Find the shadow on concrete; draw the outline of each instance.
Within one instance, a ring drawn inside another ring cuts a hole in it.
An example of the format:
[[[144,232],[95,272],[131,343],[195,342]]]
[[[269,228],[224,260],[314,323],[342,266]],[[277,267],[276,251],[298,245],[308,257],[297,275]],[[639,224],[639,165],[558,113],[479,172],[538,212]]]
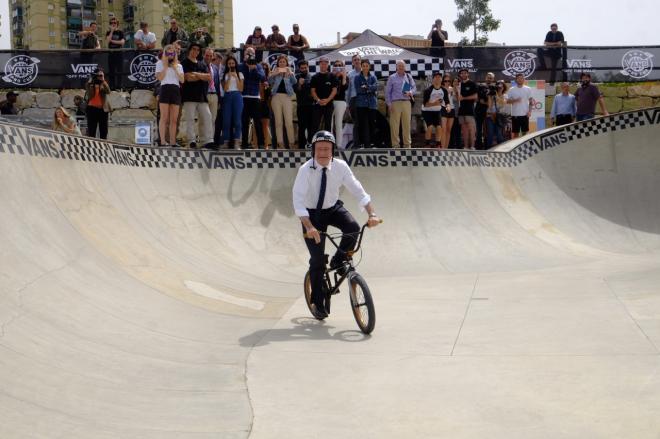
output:
[[[242,347],[253,347],[264,346],[273,343],[285,342],[303,340],[316,340],[320,341],[325,340],[336,340],[344,342],[361,342],[370,339],[371,335],[366,335],[358,330],[346,330],[335,332],[331,331],[336,328],[325,321],[320,321],[310,317],[297,317],[290,320],[294,327],[287,328],[267,329],[255,331],[254,333],[242,337],[238,340]]]

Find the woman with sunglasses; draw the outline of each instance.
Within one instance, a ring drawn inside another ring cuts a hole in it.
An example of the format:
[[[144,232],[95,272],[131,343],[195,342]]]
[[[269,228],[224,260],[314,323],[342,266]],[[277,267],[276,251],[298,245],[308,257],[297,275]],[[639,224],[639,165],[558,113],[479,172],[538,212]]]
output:
[[[160,81],[159,104],[160,115],[159,130],[160,140],[163,145],[176,145],[177,123],[181,101],[180,84],[184,82],[184,72],[182,67],[178,60],[177,53],[173,45],[169,44],[164,49],[161,58],[156,64],[156,79]]]
[[[493,96],[489,95],[488,100],[488,111],[486,120],[487,128],[487,136],[486,143],[488,148],[504,142],[504,132],[510,118],[510,104],[506,103],[508,97],[506,93],[507,89],[507,84],[501,80],[496,82],[496,94]],[[493,145],[493,137],[495,137],[496,141]]]
[[[445,105],[443,107],[441,111],[442,129],[441,143],[443,148],[447,149],[449,147],[452,129],[454,124],[455,114],[455,99],[454,90],[451,85],[451,75],[445,74],[442,79],[441,87],[447,97],[449,102]]]

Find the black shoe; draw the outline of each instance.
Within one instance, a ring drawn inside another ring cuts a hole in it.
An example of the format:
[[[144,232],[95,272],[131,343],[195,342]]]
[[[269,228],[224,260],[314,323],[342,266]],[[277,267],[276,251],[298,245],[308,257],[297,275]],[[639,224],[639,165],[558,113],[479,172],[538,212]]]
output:
[[[218,146],[214,143],[213,142],[209,142],[203,146],[203,148],[208,149],[214,150],[218,150]]]
[[[330,269],[336,269],[337,275],[338,273],[341,277],[342,276],[347,273],[348,269],[348,265],[342,260],[335,259],[333,258],[330,263]]]
[[[311,311],[313,315],[316,319],[322,320],[328,317],[328,313],[326,311],[324,306],[312,303],[311,306]]]
[[[193,149],[197,148],[197,146],[196,142],[191,142],[189,145],[190,148]]]

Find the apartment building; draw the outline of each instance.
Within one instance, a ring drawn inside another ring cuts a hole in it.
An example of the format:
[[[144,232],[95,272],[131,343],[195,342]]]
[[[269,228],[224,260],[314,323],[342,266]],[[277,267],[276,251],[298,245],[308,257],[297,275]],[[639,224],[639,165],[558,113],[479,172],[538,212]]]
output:
[[[104,35],[109,28],[109,20],[113,17],[118,18],[127,38],[127,47],[133,47],[133,33],[138,30],[140,21],[146,21],[150,26],[150,30],[156,34],[159,42],[168,23],[171,12],[168,1],[156,0],[10,0],[11,32],[11,49],[24,49],[39,50],[80,48],[81,41],[77,33],[94,21],[98,24],[98,35]],[[233,23],[232,0],[194,0],[196,7],[205,12],[216,12],[214,19],[208,23],[208,28],[215,41],[214,45],[218,47],[231,47],[233,42]]]

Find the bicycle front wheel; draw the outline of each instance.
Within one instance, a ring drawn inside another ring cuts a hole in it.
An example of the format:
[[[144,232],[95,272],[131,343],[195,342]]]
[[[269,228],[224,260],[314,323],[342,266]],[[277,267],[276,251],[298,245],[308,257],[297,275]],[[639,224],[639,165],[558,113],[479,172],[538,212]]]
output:
[[[352,310],[357,324],[362,332],[369,335],[374,329],[376,319],[374,306],[371,294],[367,284],[363,277],[356,273],[349,278],[349,293]]]

